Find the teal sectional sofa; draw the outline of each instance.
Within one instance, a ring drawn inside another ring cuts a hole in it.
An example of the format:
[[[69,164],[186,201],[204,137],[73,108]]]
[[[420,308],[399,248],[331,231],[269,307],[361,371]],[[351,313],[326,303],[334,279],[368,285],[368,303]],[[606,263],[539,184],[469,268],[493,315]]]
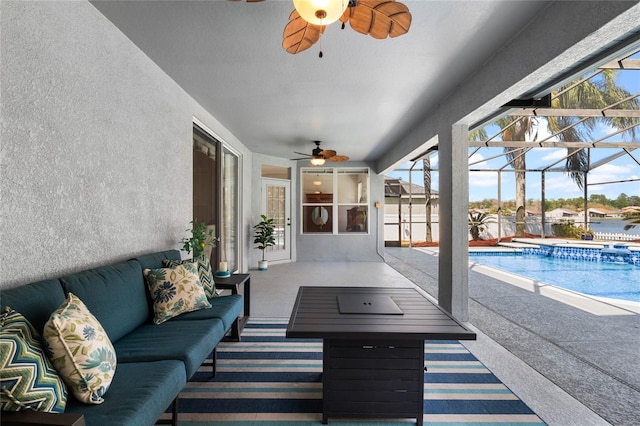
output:
[[[215,349],[243,310],[242,295],[229,295],[208,299],[213,308],[186,313],[158,325],[153,323],[153,306],[143,275],[143,270],[161,268],[165,259],[180,260],[180,254],[176,249],[139,256],[131,260],[80,272],[59,278],[41,281],[2,291],[0,298],[2,306],[9,306],[26,317],[35,328],[41,332],[50,315],[63,303],[68,293],[72,293],[81,299],[105,330],[116,352],[117,364],[115,375],[101,405],[90,405],[80,402],[69,392],[65,412],[82,414],[87,426],[118,425],[142,426],[155,424],[163,413],[173,404],[173,425],[177,424],[177,408],[178,394],[207,358],[213,353],[212,371],[215,376]]]

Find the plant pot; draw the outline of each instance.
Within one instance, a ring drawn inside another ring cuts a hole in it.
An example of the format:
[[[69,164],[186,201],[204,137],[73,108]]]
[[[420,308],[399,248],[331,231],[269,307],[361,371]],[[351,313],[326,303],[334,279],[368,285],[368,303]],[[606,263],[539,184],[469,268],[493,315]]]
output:
[[[258,262],[258,270],[262,271],[266,271],[268,268],[268,262],[267,260],[263,260]]]

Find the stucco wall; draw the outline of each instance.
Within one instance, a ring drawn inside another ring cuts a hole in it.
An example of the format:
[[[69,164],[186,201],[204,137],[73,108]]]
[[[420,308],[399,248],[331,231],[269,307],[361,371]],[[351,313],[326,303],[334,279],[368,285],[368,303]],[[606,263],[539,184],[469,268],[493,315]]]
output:
[[[195,116],[232,143],[251,164],[250,153],[88,2],[24,2],[3,0],[0,4],[1,49],[0,268],[0,289],[129,258],[137,254],[178,247],[178,242],[192,217],[192,123]],[[243,178],[250,182],[250,167],[245,167]],[[251,204],[247,194],[244,203]]]

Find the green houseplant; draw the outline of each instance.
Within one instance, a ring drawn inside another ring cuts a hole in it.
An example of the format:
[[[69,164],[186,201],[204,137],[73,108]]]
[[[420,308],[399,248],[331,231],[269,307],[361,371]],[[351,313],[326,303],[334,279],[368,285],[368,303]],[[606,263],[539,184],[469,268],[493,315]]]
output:
[[[195,259],[202,255],[206,246],[216,247],[218,240],[218,238],[213,235],[213,229],[207,229],[205,222],[196,223],[197,219],[190,222],[193,228],[185,230],[190,233],[190,235],[181,239],[182,249],[188,253],[193,252],[193,258]]]
[[[268,267],[268,263],[265,259],[265,249],[276,244],[274,234],[275,229],[274,220],[265,215],[261,215],[261,221],[253,227],[255,234],[253,243],[258,245],[254,247],[262,251],[262,259],[259,263],[259,270],[266,270]]]

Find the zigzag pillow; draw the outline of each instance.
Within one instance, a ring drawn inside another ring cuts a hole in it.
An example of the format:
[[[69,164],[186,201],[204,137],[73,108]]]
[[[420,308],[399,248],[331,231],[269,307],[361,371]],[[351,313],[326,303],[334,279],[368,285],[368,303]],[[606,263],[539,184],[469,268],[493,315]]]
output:
[[[215,283],[213,277],[212,268],[209,259],[204,254],[195,259],[189,259],[180,261],[174,260],[163,260],[163,267],[170,268],[186,263],[192,263],[197,264],[197,268],[200,281],[204,289],[207,298],[210,299],[218,296],[215,290]]]
[[[1,386],[0,399],[0,408],[5,411],[17,411],[30,410],[60,413],[64,412],[67,400],[67,388],[47,357],[42,347],[40,336],[26,318],[19,313],[7,307],[0,317],[0,382]]]

